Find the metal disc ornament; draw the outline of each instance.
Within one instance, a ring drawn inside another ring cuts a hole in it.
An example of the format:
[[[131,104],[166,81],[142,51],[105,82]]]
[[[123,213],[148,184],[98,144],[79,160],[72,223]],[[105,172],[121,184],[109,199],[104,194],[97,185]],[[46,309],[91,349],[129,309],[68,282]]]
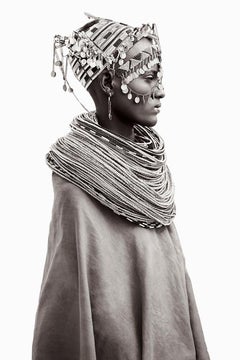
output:
[[[122,84],[121,87],[122,92],[125,94],[129,93],[128,92],[128,88],[126,84]]]

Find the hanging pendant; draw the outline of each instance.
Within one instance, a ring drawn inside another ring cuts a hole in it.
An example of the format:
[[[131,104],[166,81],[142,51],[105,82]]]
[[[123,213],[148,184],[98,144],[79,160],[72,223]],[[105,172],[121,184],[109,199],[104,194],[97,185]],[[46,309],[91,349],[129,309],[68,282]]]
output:
[[[139,103],[140,101],[140,99],[137,95],[137,97],[135,97],[134,101],[136,102],[134,103]]]
[[[132,98],[132,94],[130,93],[129,92],[127,96],[130,101]]]
[[[109,120],[112,120],[112,116],[111,105],[111,93],[109,93],[108,98],[108,116]]]

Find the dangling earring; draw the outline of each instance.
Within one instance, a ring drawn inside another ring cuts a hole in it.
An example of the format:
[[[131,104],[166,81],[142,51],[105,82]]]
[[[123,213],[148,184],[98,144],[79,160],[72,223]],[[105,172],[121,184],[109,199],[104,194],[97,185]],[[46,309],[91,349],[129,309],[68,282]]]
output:
[[[68,59],[68,55],[66,55],[65,66],[65,68],[63,72],[63,81],[64,79],[63,90],[66,91],[67,91],[67,75]]]
[[[112,116],[111,105],[111,98],[112,94],[113,93],[109,92],[108,97],[108,116],[109,120],[112,120]]]

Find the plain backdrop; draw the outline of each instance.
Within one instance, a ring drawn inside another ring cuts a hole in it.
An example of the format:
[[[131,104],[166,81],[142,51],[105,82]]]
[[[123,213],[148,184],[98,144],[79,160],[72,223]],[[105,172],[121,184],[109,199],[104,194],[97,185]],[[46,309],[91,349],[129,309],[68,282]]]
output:
[[[236,1],[187,0],[121,1],[29,1],[6,1],[1,10],[1,185],[1,250],[0,254],[1,294],[0,320],[1,334],[0,359],[31,360],[31,346],[34,322],[47,247],[47,241],[53,200],[51,172],[45,163],[45,156],[51,144],[69,131],[69,124],[74,116],[83,111],[74,97],[62,90],[62,79],[59,73],[55,79],[50,77],[52,61],[52,43],[54,34],[68,35],[87,21],[83,11],[136,26],[149,22],[157,23],[162,50],[165,95],[156,128],[165,141],[168,162],[176,188],[177,215],[175,220],[191,278],[209,352],[212,360],[240,359],[239,343],[239,273],[239,205],[240,197],[239,150],[240,92],[239,14]],[[87,92],[72,78],[72,85],[79,97],[89,109],[93,109],[93,104]]]

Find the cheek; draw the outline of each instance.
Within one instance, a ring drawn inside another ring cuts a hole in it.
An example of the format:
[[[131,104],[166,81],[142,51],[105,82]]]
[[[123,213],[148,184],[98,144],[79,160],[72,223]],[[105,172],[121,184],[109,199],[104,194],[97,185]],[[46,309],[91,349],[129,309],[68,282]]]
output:
[[[112,99],[112,104],[113,110],[115,110],[122,113],[126,113],[131,112],[136,108],[136,104],[133,103],[133,101],[128,99],[126,94],[124,94],[120,91],[116,93],[115,93],[113,98]]]
[[[141,80],[137,79],[136,79],[132,81],[128,84],[129,89],[138,94],[143,94],[141,95],[148,94],[151,92],[152,88],[151,89],[151,84],[146,81]]]
[[[142,103],[136,104],[133,100],[129,100],[126,94],[123,94],[120,89],[119,91],[115,92],[115,93],[112,99],[112,111],[117,113],[122,116],[126,118],[132,119],[133,121],[139,118],[143,113],[144,107]]]

